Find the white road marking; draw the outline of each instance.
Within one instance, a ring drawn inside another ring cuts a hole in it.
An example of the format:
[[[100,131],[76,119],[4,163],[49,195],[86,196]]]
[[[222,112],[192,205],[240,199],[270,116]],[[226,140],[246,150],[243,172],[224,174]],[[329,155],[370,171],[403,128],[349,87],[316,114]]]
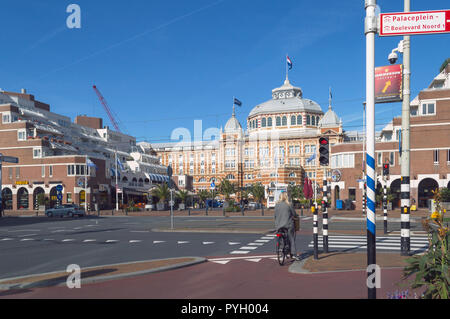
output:
[[[95,239],[87,239],[82,242],[94,242],[97,240]]]
[[[106,243],[113,243],[118,242],[118,240],[106,240]]]
[[[229,245],[238,245],[241,243],[239,242],[228,242]]]
[[[245,247],[241,247],[240,249],[247,250],[253,250],[258,248],[259,247],[247,246],[243,246]]]
[[[30,238],[24,238],[26,239],[21,239],[21,241],[33,241],[36,239]]]
[[[207,259],[210,261],[219,261],[224,260],[222,261],[229,260],[236,260],[249,259],[249,257],[220,257],[222,258],[217,258]],[[277,259],[276,256],[277,255],[261,255],[259,256],[251,256],[251,258],[273,258]]]
[[[74,239],[66,239],[62,240],[62,242],[71,242],[76,240]]]
[[[266,240],[260,239],[259,240],[255,240],[255,242],[260,242],[265,243],[270,242],[270,240]]]
[[[164,243],[166,241],[153,241],[153,245],[154,244]]]
[[[272,237],[264,236],[266,237],[261,237],[262,240],[271,240],[274,238]]]
[[[9,238],[4,238],[0,241],[11,241],[15,239]]]
[[[261,246],[265,244],[263,243],[250,243],[247,245],[254,246]]]
[[[216,242],[204,242],[201,244],[206,245],[214,244]]]
[[[223,264],[223,265],[228,263],[231,261],[229,260],[208,260],[215,263]]]
[[[189,241],[178,241],[177,244],[182,244],[191,243]]]
[[[142,242],[142,240],[130,240],[129,243],[137,243]]]
[[[255,258],[253,259],[245,259],[246,261],[257,262],[261,261],[263,259],[261,258]]]
[[[247,254],[251,251],[236,250],[238,251],[233,251],[229,253],[231,254]]]

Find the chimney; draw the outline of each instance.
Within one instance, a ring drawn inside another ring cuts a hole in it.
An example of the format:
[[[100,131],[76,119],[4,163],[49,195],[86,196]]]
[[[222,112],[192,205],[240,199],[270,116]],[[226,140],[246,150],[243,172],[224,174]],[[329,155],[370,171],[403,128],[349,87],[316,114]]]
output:
[[[26,89],[22,88],[21,91],[22,94],[26,94],[26,92],[27,94]]]

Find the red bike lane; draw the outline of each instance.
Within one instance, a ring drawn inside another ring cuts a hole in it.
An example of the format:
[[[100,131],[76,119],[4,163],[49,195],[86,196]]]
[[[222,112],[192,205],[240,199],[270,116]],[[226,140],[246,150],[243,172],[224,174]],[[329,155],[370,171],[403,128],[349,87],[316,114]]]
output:
[[[363,299],[367,298],[366,271],[347,271],[311,274],[304,274],[292,273],[288,271],[289,265],[279,266],[277,261],[267,258],[263,258],[259,261],[233,260],[224,265],[210,262],[163,272],[82,285],[80,289],[70,289],[66,287],[58,287],[36,288],[14,291],[5,291],[0,293],[0,298],[24,299],[31,298],[69,299],[74,298],[112,299],[116,298],[127,299],[256,299]],[[400,290],[405,290],[395,284],[401,282],[402,268],[381,270],[381,288],[377,290],[377,298],[387,298],[388,294]]]

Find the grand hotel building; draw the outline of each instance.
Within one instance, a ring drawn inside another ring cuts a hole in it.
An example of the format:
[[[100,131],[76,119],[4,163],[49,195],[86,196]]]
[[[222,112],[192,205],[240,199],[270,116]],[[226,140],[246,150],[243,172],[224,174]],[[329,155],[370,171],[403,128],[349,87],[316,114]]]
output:
[[[161,143],[151,145],[161,159],[161,165],[172,165],[175,175],[189,175],[193,177],[193,186],[195,190],[210,189],[211,181],[219,181],[225,178],[241,186],[248,186],[254,183],[261,183],[266,186],[272,183],[285,184],[303,184],[305,174],[321,186],[325,170],[319,166],[318,155],[314,160],[306,162],[313,154],[318,154],[318,142],[320,136],[328,136],[331,144],[342,143],[343,135],[342,122],[332,109],[331,100],[328,109],[325,114],[320,105],[312,100],[304,98],[301,88],[293,86],[287,78],[282,86],[273,90],[271,99],[258,105],[253,108],[247,118],[245,130],[235,115],[234,109],[231,117],[220,131],[220,138],[206,141]],[[144,147],[150,147],[149,143],[140,143]]]

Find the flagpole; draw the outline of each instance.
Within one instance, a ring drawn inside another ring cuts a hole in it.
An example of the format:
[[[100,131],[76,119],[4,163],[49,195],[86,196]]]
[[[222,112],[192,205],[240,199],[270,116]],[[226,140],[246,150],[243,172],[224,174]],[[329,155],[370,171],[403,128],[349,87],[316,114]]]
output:
[[[116,189],[116,211],[120,210],[119,209],[118,194],[118,175],[117,158],[117,148],[116,146],[115,155],[115,171]]]
[[[88,168],[87,161],[87,155],[85,155],[85,162],[86,166],[85,170],[86,168],[85,175],[85,186],[84,184],[85,188],[85,211],[87,214],[87,172]]]
[[[288,80],[288,62],[287,64],[288,53],[286,56],[286,63],[285,61],[286,67],[286,80]]]

